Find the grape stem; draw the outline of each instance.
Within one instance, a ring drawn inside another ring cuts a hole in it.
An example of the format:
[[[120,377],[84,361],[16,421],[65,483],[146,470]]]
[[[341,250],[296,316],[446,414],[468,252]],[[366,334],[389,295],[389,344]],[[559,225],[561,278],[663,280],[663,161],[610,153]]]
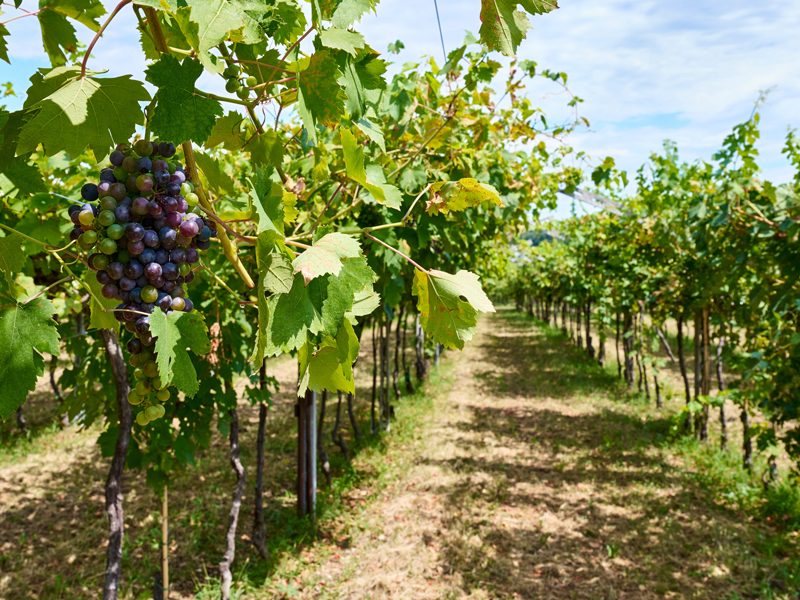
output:
[[[228,226],[222,223],[216,215],[203,187],[199,177],[199,173],[191,141],[185,141],[182,145],[184,156],[189,173],[199,199],[200,206],[207,212],[214,215],[218,221],[222,224],[223,229],[218,232],[218,238],[224,253],[246,285],[251,289],[255,287],[255,283],[239,257],[236,246],[227,235]]]
[[[40,297],[53,288],[72,279],[72,276],[66,276],[47,286],[32,296],[25,300],[22,304],[26,305]]]
[[[216,282],[224,288],[230,293],[238,300],[239,294],[234,291],[225,281],[220,278],[217,274],[201,261],[200,264],[201,268],[205,270]]]
[[[401,251],[386,243],[365,231],[363,234],[367,237],[395,253],[399,255],[416,268],[424,273],[429,274],[429,271],[423,267],[418,263],[412,259],[407,255]]]
[[[107,27],[113,19],[126,5],[130,4],[131,0],[121,0],[109,15],[105,21],[101,26],[89,44],[83,58],[81,65],[81,79],[85,78],[88,60],[92,50],[103,34]]]

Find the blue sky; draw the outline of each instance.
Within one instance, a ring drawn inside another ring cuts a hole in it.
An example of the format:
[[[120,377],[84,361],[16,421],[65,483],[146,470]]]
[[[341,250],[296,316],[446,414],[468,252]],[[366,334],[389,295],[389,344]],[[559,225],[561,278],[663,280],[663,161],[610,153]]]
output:
[[[767,177],[779,181],[787,179],[792,172],[779,153],[787,128],[800,126],[800,0],[774,0],[761,3],[739,0],[560,0],[561,8],[550,14],[533,18],[533,28],[519,50],[520,57],[536,60],[541,66],[568,72],[570,89],[586,101],[580,110],[590,121],[592,127],[573,136],[571,145],[597,158],[612,154],[621,166],[632,172],[667,138],[677,141],[684,159],[708,158],[734,124],[747,118],[760,90],[771,89],[762,113],[762,163]],[[382,0],[375,15],[366,16],[359,28],[373,47],[382,50],[396,38],[406,44],[397,61],[417,60],[424,54],[442,57],[432,0]],[[113,73],[141,73],[144,64],[133,29],[134,20],[127,10],[112,24],[89,65],[107,68]],[[40,45],[35,19],[25,18],[10,24],[12,65],[0,64],[0,81],[12,81],[21,94],[33,69],[47,64]],[[447,50],[459,45],[466,31],[479,28],[479,0],[438,0]],[[534,88],[529,95],[555,112],[565,98],[552,95],[552,88]],[[211,91],[219,91],[217,81],[209,81]]]

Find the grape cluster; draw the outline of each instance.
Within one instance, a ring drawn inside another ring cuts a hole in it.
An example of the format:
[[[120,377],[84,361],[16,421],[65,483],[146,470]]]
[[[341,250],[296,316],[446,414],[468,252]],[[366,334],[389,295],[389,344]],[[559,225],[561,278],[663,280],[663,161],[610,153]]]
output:
[[[251,89],[257,85],[257,79],[253,76],[248,76],[243,79],[239,68],[235,65],[231,64],[224,69],[223,74],[226,80],[225,89],[230,93],[235,93],[240,99],[245,100],[249,98]]]
[[[127,344],[134,370],[135,384],[129,395],[130,403],[144,407],[137,415],[137,421],[141,426],[164,415],[164,403],[171,395],[159,378],[148,315],[158,306],[166,313],[193,310],[193,305],[183,287],[194,279],[194,266],[199,262],[198,250],[207,250],[216,234],[215,224],[190,210],[199,200],[182,166],[174,160],[176,149],[173,143],[138,140],[133,145],[119,144],[109,157],[111,166],[101,169],[99,183],[85,183],[80,192],[85,203],[70,206],[68,212],[74,227],[70,238],[88,253],[88,265],[95,272],[105,298],[121,300],[115,316],[133,336]]]

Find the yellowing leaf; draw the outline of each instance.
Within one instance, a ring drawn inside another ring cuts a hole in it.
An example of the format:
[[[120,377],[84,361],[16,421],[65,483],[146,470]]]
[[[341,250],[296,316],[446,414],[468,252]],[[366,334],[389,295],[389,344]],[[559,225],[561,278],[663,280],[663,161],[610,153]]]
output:
[[[464,211],[469,208],[478,206],[485,202],[489,202],[502,207],[503,203],[494,187],[480,182],[472,178],[463,178],[454,182],[437,182],[431,186],[431,198],[427,201],[426,209],[429,214],[433,214]]]

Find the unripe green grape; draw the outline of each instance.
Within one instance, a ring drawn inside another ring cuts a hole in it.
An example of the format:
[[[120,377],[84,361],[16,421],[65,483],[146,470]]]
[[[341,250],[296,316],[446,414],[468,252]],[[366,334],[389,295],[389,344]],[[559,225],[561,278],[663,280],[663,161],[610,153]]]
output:
[[[133,376],[137,381],[143,379],[144,377],[144,373],[142,369],[137,367],[134,370]],[[133,364],[133,360],[131,360],[131,364]]]
[[[106,268],[110,262],[109,257],[103,254],[95,254],[91,260],[91,264],[94,268],[98,270],[102,270]]]
[[[158,298],[158,290],[153,286],[148,285],[142,288],[140,293],[142,301],[146,303],[155,303]]]
[[[136,419],[137,424],[141,425],[139,426],[144,426],[148,424],[150,420],[148,418],[146,414],[146,411],[141,411],[143,412],[138,413]]]
[[[153,144],[149,141],[141,139],[143,140],[137,140],[134,145],[134,149],[137,154],[142,157],[149,156],[153,153]]]
[[[126,264],[130,262],[130,255],[126,249],[119,249],[116,260],[121,263]]]
[[[181,276],[184,276],[188,274],[192,269],[191,265],[187,263],[181,263],[179,266],[179,272]]]
[[[115,223],[107,227],[106,233],[107,237],[111,239],[116,241],[122,238],[124,234],[124,226],[117,223]]]
[[[114,211],[117,207],[117,203],[116,199],[111,196],[106,196],[100,199],[99,205],[102,210],[107,210]]]
[[[233,93],[240,89],[241,85],[239,79],[233,78],[227,81],[225,86],[226,92]]]
[[[117,250],[117,243],[111,239],[107,238],[102,240],[99,244],[99,250],[104,254],[110,255],[115,253]]]
[[[96,231],[92,230],[89,230],[82,233],[78,239],[78,242],[81,247],[87,250],[92,248],[96,244],[98,239],[98,235]]]
[[[141,380],[136,383],[135,389],[136,393],[142,396],[146,396],[149,392],[149,385],[145,380]]]
[[[79,214],[78,219],[81,225],[88,226],[92,225],[94,221],[94,213],[90,210],[82,210]]]
[[[158,376],[158,368],[156,363],[152,361],[147,362],[142,368],[143,372],[148,378],[152,378]]]
[[[240,99],[245,100],[250,97],[250,91],[247,87],[242,87],[237,90],[236,89],[236,94]]]
[[[159,404],[154,404],[145,409],[145,412],[149,421],[155,420],[159,419],[164,416],[165,412],[163,405]]]
[[[193,192],[187,193],[184,197],[189,206],[196,206],[199,201],[199,197]]]
[[[99,224],[103,227],[107,227],[115,223],[116,219],[115,214],[112,210],[102,210],[98,216],[97,220]]]
[[[247,86],[251,88],[257,85],[258,83],[257,79],[256,77],[251,75],[246,78],[245,82]]]
[[[151,387],[156,390],[161,391],[164,387],[164,386],[163,382],[159,376],[156,376],[151,379]]]
[[[167,389],[160,389],[156,394],[156,398],[162,403],[167,401],[170,397],[170,391]]]
[[[143,397],[138,394],[134,391],[131,391],[128,396],[128,402],[132,405],[138,405],[142,403],[143,399]]]
[[[239,68],[235,65],[227,65],[223,72],[223,76],[227,79],[229,79],[237,77],[239,73]]]
[[[188,194],[192,193],[193,191],[193,187],[191,183],[192,182],[187,181],[182,184],[181,185],[181,193],[184,197]]]
[[[117,167],[113,170],[115,178],[119,181],[125,181],[129,172],[123,167]]]

